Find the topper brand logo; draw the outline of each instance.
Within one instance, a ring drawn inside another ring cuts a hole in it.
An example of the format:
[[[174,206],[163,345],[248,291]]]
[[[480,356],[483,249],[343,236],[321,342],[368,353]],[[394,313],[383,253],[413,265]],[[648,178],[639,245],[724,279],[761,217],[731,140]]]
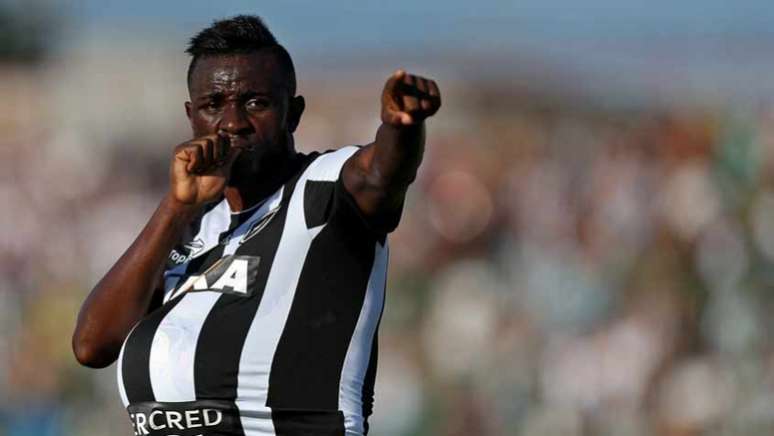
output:
[[[177,289],[173,293],[171,298],[187,291],[214,291],[245,296],[250,296],[257,274],[257,270],[260,260],[259,256],[233,255],[227,255],[220,259],[200,275],[192,275]]]
[[[184,244],[180,252],[178,249],[173,249],[169,256],[169,260],[175,265],[179,265],[188,261],[197,254],[201,251],[204,246],[204,242],[201,238],[197,238],[197,239]]]
[[[131,413],[130,416],[134,429],[134,435],[141,436],[155,434],[161,434],[157,431],[166,430],[172,431],[179,430],[186,430],[200,428],[214,427],[223,422],[223,414],[220,410],[207,408],[205,409],[192,409],[183,411],[161,410],[155,410],[149,413],[141,412]],[[174,436],[172,433],[167,436]]]

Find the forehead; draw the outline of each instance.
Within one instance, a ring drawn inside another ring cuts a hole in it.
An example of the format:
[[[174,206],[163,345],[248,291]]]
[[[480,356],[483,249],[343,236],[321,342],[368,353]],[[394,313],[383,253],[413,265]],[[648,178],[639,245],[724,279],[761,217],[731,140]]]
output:
[[[198,59],[192,73],[189,88],[191,96],[206,94],[214,92],[259,91],[266,92],[275,91],[286,83],[285,73],[274,55],[270,52],[263,51],[248,54],[220,55],[206,56]]]

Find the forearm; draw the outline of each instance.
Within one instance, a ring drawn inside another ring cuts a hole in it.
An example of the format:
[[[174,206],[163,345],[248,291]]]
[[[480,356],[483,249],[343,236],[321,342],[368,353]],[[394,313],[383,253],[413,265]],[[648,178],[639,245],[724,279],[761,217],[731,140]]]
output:
[[[423,122],[412,126],[395,126],[388,124],[382,124],[376,132],[376,139],[373,145],[373,155],[368,170],[369,185],[377,187],[388,195],[393,195],[404,192],[408,186],[416,177],[425,147],[425,127]]]
[[[167,257],[195,212],[193,208],[181,206],[166,196],[143,230],[133,243],[90,293],[81,307],[72,343],[75,355],[82,364],[97,367],[107,366],[117,358],[122,343],[129,331],[147,312],[157,281],[163,270]]]
[[[378,129],[373,147],[373,156],[369,170],[369,177],[375,185],[380,186],[388,193],[404,192],[407,186],[414,180],[424,152],[425,134],[424,121],[415,125],[405,126],[395,126],[384,123]]]

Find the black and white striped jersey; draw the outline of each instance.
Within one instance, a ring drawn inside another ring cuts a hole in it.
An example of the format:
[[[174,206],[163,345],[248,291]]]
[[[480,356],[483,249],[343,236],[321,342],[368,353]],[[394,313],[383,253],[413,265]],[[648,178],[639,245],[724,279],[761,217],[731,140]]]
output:
[[[339,177],[344,163],[358,148],[351,145],[333,152],[304,155],[297,174],[261,204],[235,215],[224,200],[208,208],[170,255],[165,275],[164,304],[140,321],[125,340],[117,365],[119,390],[137,435],[359,435],[367,433],[367,418],[371,414],[377,354],[377,332],[384,302],[388,249],[385,236],[370,230]]]

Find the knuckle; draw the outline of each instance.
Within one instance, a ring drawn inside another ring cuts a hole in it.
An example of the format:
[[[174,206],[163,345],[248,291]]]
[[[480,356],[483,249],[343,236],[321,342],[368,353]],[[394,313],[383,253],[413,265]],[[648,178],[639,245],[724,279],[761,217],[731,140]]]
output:
[[[180,144],[179,144],[174,148],[175,152],[178,152],[183,150],[187,150],[191,148],[192,146],[191,141],[187,141]]]
[[[181,145],[181,148],[193,152],[194,152],[201,147],[200,143],[194,140],[195,141],[190,141]]]

